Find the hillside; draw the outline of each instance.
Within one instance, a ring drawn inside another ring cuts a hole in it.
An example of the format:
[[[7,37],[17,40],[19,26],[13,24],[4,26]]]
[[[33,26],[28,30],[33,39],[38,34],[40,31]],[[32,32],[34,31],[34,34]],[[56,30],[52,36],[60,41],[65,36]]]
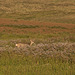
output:
[[[0,0],[0,75],[75,75],[75,0]],[[32,45],[30,44],[33,43]]]
[[[74,3],[75,1],[73,0],[69,1],[71,0],[65,0],[67,1],[63,0],[9,0],[11,1],[7,0],[0,0],[0,18],[10,18],[17,19],[32,20],[45,21],[54,22],[69,23],[74,23],[75,25],[75,20],[74,22],[75,18],[75,3]]]

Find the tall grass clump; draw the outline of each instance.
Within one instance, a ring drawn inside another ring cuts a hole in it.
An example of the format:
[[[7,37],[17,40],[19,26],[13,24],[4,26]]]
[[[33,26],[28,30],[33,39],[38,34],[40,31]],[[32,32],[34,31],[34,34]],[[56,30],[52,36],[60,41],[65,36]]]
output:
[[[35,25],[37,26],[29,25],[0,25],[0,27],[7,27],[18,28],[22,28],[20,29],[27,28],[38,28],[40,26]]]

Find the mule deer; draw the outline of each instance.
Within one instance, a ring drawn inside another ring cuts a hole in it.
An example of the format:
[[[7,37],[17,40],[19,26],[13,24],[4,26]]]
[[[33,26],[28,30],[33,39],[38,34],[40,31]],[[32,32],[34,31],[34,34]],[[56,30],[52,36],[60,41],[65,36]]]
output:
[[[19,43],[15,45],[17,46],[16,47],[20,48],[21,47],[26,47],[31,46],[35,43],[31,40],[30,41],[30,45],[26,44]]]

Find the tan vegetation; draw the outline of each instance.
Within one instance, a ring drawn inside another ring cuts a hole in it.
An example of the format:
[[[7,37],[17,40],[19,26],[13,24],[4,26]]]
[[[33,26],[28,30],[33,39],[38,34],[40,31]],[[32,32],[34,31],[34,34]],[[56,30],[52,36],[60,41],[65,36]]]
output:
[[[13,0],[8,1],[10,0],[1,0],[0,3],[0,17],[3,18],[8,18],[19,19],[30,20],[45,21],[52,22],[56,22],[60,23],[58,22],[63,23],[71,23],[75,24],[75,20],[74,22],[75,16],[75,7],[74,0],[70,0],[72,1],[69,0],[65,0],[67,1],[63,0],[45,0],[47,1],[43,0],[39,1],[41,0],[30,0],[32,1],[28,0],[23,0],[19,1],[21,0],[15,0],[17,1]]]

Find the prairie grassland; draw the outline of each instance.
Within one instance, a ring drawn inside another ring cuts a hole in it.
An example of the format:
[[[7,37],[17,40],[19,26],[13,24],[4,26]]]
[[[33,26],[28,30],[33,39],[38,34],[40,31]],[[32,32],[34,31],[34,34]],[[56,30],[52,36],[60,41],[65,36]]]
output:
[[[74,24],[53,23],[43,23],[39,22],[23,21],[19,21],[4,19],[2,19],[0,23],[0,75],[55,75],[75,75],[75,33]],[[31,46],[29,46],[18,48],[14,45],[17,43],[30,44],[30,40],[34,40],[35,44]]]
[[[26,56],[22,54],[18,54],[11,52],[10,53],[6,51],[6,52],[1,53],[0,62],[1,60],[0,65],[0,75],[11,75],[9,74],[14,75],[18,75],[16,74],[21,75],[39,75],[37,74],[42,75],[55,75],[53,74],[57,75],[61,75],[59,74],[63,75],[67,75],[65,74],[70,75],[74,75],[75,73],[74,69],[75,71],[75,64],[73,62],[71,63],[67,61],[67,62],[64,61],[60,59],[46,58],[48,57],[38,56],[35,57],[31,56]]]
[[[74,22],[75,18],[75,6],[74,2],[75,2],[74,0],[69,1],[71,0],[65,0],[67,1],[63,0],[64,1],[60,0],[46,0],[48,1],[43,0],[39,1],[41,0],[31,0],[33,1],[28,0],[24,0],[20,1],[21,0],[14,1],[16,0],[10,0],[10,2],[7,0],[3,0],[5,1],[1,0],[0,3],[0,18],[10,18],[17,19],[32,20],[38,21],[42,21],[46,22],[44,21],[48,22],[46,21],[51,22],[55,22],[60,23],[58,22],[63,23],[71,23],[75,24],[75,20]]]
[[[68,34],[65,35],[68,37],[62,37],[64,36],[58,37],[56,39],[56,34],[50,35],[45,35],[47,36],[40,34],[40,36],[34,34],[24,35],[21,36],[19,33],[18,36],[12,34],[12,36],[9,36],[9,35],[6,37],[7,34],[1,34],[3,35],[0,39],[0,75],[11,75],[9,74],[14,75],[55,75],[53,74],[58,75],[75,75],[75,39],[73,35],[72,37],[72,34],[68,36]],[[22,43],[26,44],[25,43],[29,45],[30,43],[29,39],[34,39],[35,45],[30,46],[22,48],[19,48],[15,47],[15,44],[18,43]],[[30,37],[25,37],[28,36]],[[4,35],[4,39],[3,37]],[[17,37],[14,37],[15,36]],[[32,36],[34,37],[31,37]]]
[[[0,0],[0,75],[75,75],[75,3],[74,5],[75,0],[36,0],[9,0]],[[17,48],[14,44],[19,43],[28,44],[29,46],[21,48]],[[29,43],[30,45],[30,40],[32,40],[36,43],[34,45],[30,46]]]

